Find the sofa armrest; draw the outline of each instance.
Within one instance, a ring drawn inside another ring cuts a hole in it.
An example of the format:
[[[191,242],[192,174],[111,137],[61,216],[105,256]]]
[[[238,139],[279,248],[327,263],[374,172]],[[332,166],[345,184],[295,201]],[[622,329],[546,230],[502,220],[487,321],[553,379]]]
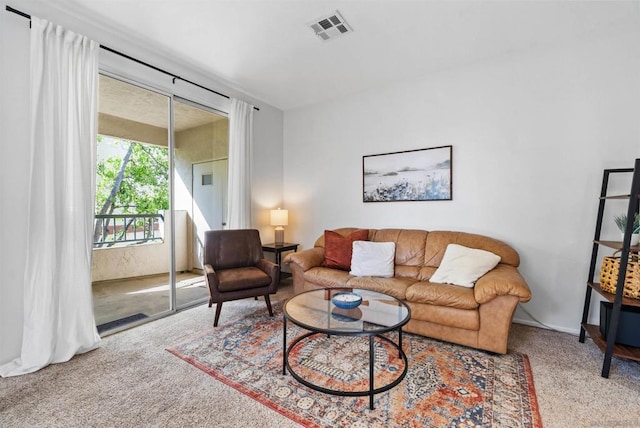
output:
[[[324,259],[324,248],[320,247],[315,247],[313,248],[288,254],[283,261],[284,263],[289,264],[293,263],[298,265],[302,270],[302,271],[306,271],[314,267],[321,266]]]
[[[531,298],[531,292],[526,282],[515,267],[501,263],[492,270],[477,280],[474,289],[474,296],[476,301],[480,304],[486,303],[498,296],[510,295],[518,298],[520,302],[528,302]]]

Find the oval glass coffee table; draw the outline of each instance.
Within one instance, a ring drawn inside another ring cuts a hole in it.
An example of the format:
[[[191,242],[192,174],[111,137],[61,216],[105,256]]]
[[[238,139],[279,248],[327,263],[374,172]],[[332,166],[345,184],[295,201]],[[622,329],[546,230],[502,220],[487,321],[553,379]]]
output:
[[[405,377],[408,367],[407,357],[402,348],[402,327],[409,321],[411,312],[409,307],[397,298],[382,293],[361,289],[319,289],[301,293],[288,300],[283,307],[284,318],[283,323],[283,375],[288,371],[299,382],[312,389],[325,393],[343,396],[369,396],[370,409],[374,410],[374,395],[388,390],[399,384]],[[368,337],[369,345],[368,390],[339,390],[319,385],[294,370],[289,360],[291,352],[298,346],[304,346],[305,342],[314,335],[357,337]],[[374,371],[376,354],[374,347],[376,338],[389,344],[397,351],[403,367],[396,377],[382,385],[374,386],[375,375]],[[340,309],[331,300],[337,293],[350,292],[362,297],[362,301],[356,308]],[[296,338],[287,347],[287,325],[288,321],[310,332]],[[382,334],[397,331],[398,342],[397,343]]]

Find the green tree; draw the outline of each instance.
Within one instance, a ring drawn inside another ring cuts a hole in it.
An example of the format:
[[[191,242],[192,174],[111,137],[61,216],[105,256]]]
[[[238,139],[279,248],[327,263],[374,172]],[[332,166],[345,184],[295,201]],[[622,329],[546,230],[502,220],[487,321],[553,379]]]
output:
[[[97,163],[96,215],[113,214],[156,214],[161,211],[169,208],[169,165],[168,150],[162,147],[125,140],[116,141],[115,145],[123,145],[124,156],[112,156]],[[94,242],[98,241],[104,229],[109,228],[109,219],[103,220],[97,219],[94,231]],[[122,234],[133,224],[136,228],[142,225],[134,224],[134,219],[130,219],[123,229]],[[98,136],[98,144],[103,144],[103,138]]]

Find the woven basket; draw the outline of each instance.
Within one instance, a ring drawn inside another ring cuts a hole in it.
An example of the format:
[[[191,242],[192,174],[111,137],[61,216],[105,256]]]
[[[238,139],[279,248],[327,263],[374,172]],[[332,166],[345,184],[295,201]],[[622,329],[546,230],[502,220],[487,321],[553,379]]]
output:
[[[616,290],[620,265],[620,257],[615,255],[620,251],[618,250],[611,256],[604,257],[600,272],[600,285],[603,290],[610,293],[615,294]],[[640,299],[640,263],[637,256],[634,256],[629,259],[624,280],[623,296],[636,299]]]

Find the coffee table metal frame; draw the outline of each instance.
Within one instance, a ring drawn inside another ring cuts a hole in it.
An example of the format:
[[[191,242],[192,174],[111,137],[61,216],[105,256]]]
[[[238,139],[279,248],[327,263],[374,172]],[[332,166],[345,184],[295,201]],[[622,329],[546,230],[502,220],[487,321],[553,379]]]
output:
[[[355,331],[341,330],[329,328],[321,328],[304,323],[287,313],[287,305],[290,301],[303,294],[316,292],[339,291],[339,289],[324,289],[312,290],[301,293],[288,300],[283,307],[283,365],[282,374],[286,376],[286,370],[300,383],[316,391],[339,396],[369,396],[369,409],[374,410],[374,395],[387,391],[398,385],[405,378],[408,368],[408,362],[407,357],[402,348],[402,327],[410,321],[411,310],[405,303],[394,297],[383,293],[377,293],[386,298],[390,298],[399,302],[407,311],[406,317],[396,324],[389,326],[384,326],[371,330]],[[369,336],[369,391],[345,391],[335,390],[316,385],[300,376],[293,370],[288,361],[291,350],[300,342],[316,334],[325,334],[329,336]],[[385,340],[398,350],[399,356],[404,361],[404,368],[401,374],[391,383],[374,388],[374,370],[375,358],[374,345],[375,337]],[[287,347],[287,320],[309,332],[297,338]],[[398,344],[381,334],[394,331],[398,332]]]

